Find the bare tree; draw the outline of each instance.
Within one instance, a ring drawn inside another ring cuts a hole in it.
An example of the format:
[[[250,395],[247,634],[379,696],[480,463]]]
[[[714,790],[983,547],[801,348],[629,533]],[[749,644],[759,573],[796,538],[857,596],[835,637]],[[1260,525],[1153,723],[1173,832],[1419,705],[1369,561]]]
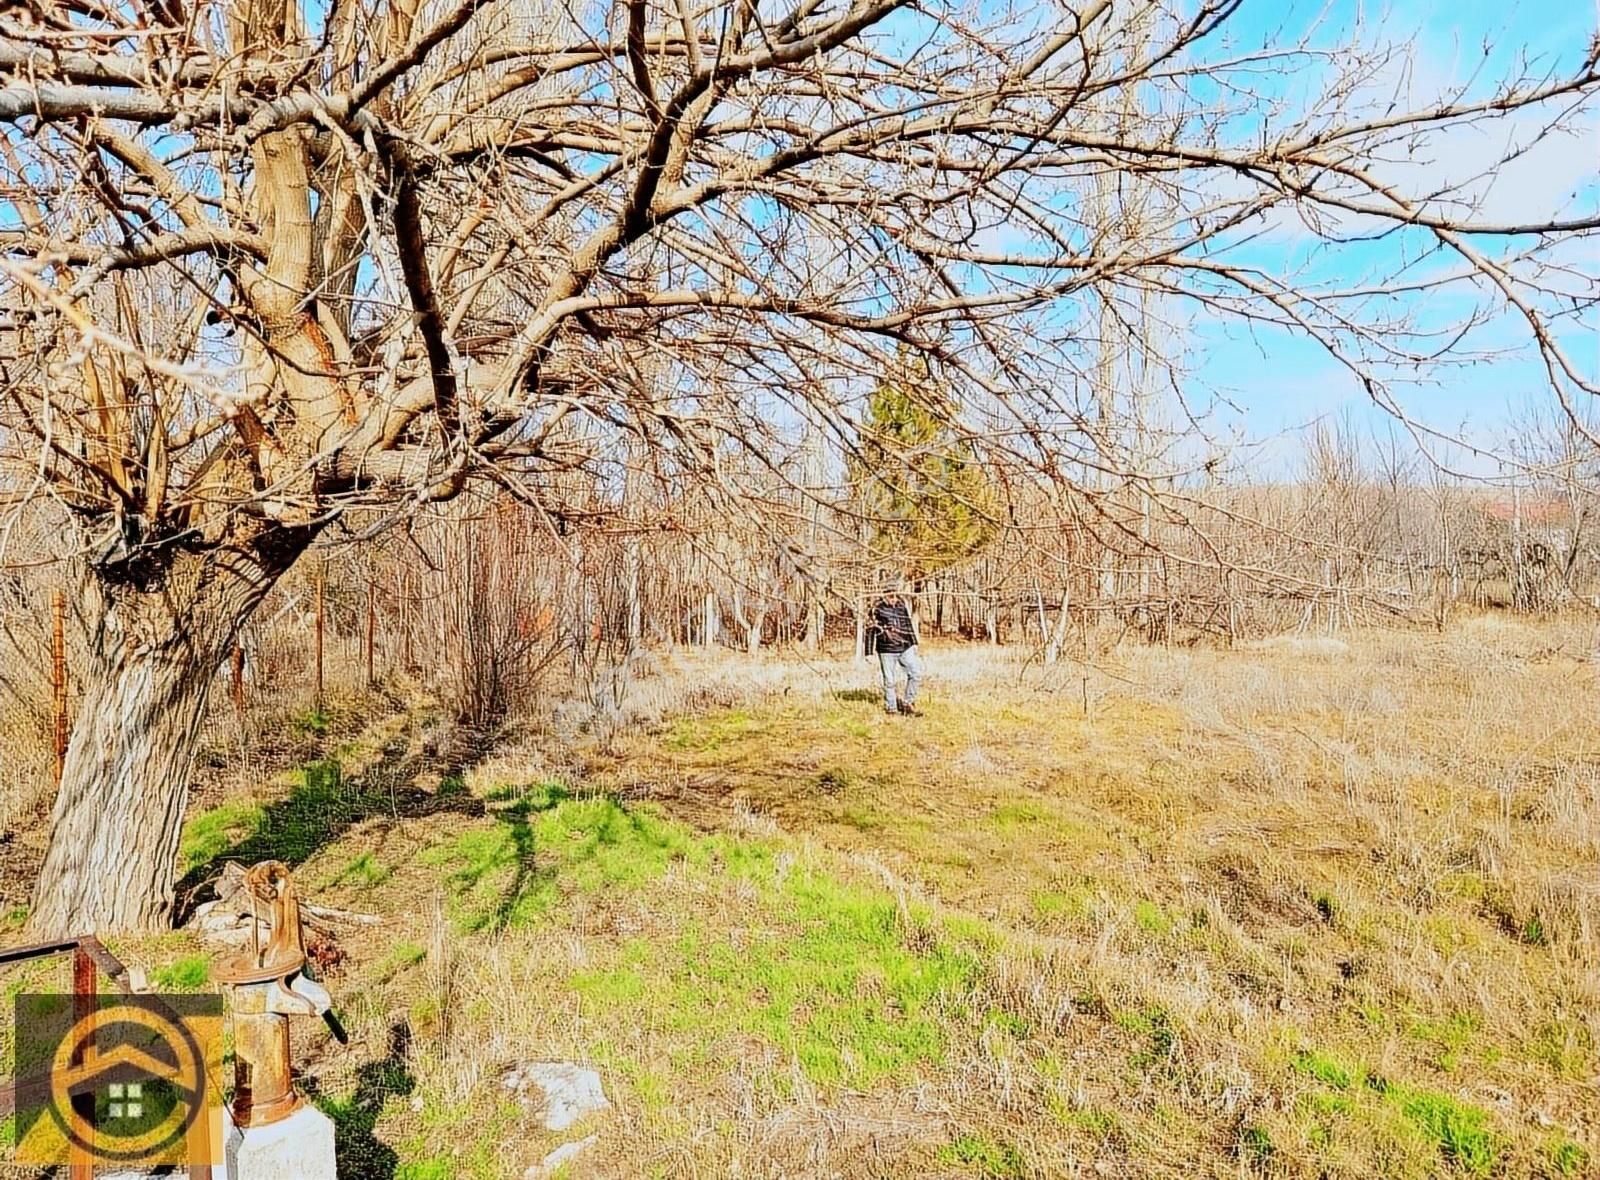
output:
[[[731,447],[783,471],[807,419],[849,446],[871,378],[908,348],[941,375],[990,463],[1057,490],[1156,492],[1095,443],[1094,355],[1076,327],[1104,307],[1136,339],[1150,299],[1310,335],[1386,401],[1388,376],[1463,349],[1453,331],[1509,310],[1540,352],[1560,403],[1597,390],[1561,347],[1575,289],[1572,247],[1600,218],[1508,225],[1476,213],[1477,181],[1393,166],[1466,126],[1530,113],[1549,136],[1575,128],[1600,87],[1594,52],[1570,75],[1531,75],[1424,100],[1373,88],[1394,50],[1236,49],[1223,35],[1241,0],[1045,6],[1017,11],[958,1],[684,0],[548,7],[527,1],[37,0],[0,16],[0,158],[7,210],[0,309],[0,449],[13,512],[49,503],[71,516],[58,547],[80,577],[92,655],[33,914],[44,930],[152,927],[166,920],[195,730],[213,676],[256,604],[320,535],[356,505],[393,520],[484,479],[527,501],[555,530],[592,509],[568,504],[560,473],[582,470],[587,490],[618,486],[620,455],[639,454],[658,480],[703,480],[735,512],[752,509],[721,479]],[[1398,256],[1391,272],[1343,287],[1268,268],[1247,248],[1259,224],[1297,218],[1337,249],[1348,227],[1426,235],[1455,265],[1418,278]],[[1078,212],[1102,180],[1147,191],[1136,236],[1102,234]],[[1419,292],[1450,288],[1470,305],[1456,326],[1408,313]],[[1291,109],[1266,78],[1309,78],[1312,97]]]

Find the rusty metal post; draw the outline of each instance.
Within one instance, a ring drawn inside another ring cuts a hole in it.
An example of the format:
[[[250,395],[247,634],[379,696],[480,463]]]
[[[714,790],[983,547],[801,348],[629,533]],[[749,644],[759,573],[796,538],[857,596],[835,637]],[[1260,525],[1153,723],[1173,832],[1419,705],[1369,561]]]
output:
[[[326,562],[318,566],[315,584],[315,708],[319,714],[323,713],[325,704],[324,685],[324,637]]]
[[[52,659],[53,727],[55,763],[55,780],[58,788],[62,780],[69,736],[67,663],[65,630],[66,612],[66,599],[64,591],[58,589],[54,595],[53,610]]]
[[[73,955],[73,1001],[75,1030],[87,1028],[91,1034],[82,1040],[70,1063],[74,1066],[92,1065],[96,1051],[93,1034],[98,986],[98,975],[94,959],[79,946]],[[72,1140],[69,1144],[69,1175],[72,1180],[92,1180],[94,1169],[92,1158],[81,1145]],[[72,1101],[79,1114],[92,1125],[95,1117],[94,1096],[90,1094],[73,1096]]]
[[[364,647],[366,685],[370,688],[375,682],[375,661],[376,603],[375,579],[369,570],[366,605],[366,623]]]

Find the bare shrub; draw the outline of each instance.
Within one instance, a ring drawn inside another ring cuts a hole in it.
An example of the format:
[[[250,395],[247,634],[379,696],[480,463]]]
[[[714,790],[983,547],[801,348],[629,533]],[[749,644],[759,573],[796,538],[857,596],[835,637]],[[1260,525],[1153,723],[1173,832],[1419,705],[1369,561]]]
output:
[[[420,532],[418,542],[429,562],[415,583],[416,607],[410,624],[420,632],[414,649],[426,653],[425,676],[452,715],[461,723],[482,733],[497,729],[516,708],[530,702],[557,659],[581,640],[572,627],[574,606],[560,569],[561,552],[546,534],[539,533],[531,512],[506,501],[492,507],[481,501],[466,501]]]

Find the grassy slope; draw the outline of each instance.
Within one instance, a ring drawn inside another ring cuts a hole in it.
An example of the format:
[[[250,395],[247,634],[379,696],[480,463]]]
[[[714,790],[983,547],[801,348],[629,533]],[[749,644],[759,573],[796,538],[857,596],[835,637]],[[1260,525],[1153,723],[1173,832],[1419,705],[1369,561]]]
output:
[[[1238,653],[1118,652],[1115,678],[1042,680],[949,653],[922,722],[882,718],[866,693],[801,694],[682,720],[587,755],[559,776],[512,753],[435,785],[393,773],[417,762],[418,717],[391,719],[287,784],[277,800],[231,802],[192,821],[184,850],[195,868],[226,854],[290,856],[316,899],[384,914],[386,926],[350,939],[351,963],[332,985],[359,1044],[338,1054],[309,1032],[310,1083],[340,1124],[349,1180],[514,1177],[556,1144],[496,1084],[502,1066],[528,1057],[588,1060],[601,1069],[615,1102],[584,1176],[1593,1175],[1600,1138],[1600,899],[1600,804],[1589,670],[1542,634],[1487,624],[1451,637],[1370,636],[1346,650],[1279,645]],[[182,936],[142,949],[178,984],[205,986]]]

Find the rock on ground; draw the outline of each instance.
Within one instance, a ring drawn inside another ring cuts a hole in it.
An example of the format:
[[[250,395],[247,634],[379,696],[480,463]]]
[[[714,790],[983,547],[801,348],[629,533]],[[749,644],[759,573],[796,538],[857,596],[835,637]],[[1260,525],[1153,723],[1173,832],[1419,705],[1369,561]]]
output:
[[[529,1062],[513,1068],[505,1076],[503,1084],[525,1102],[542,1099],[545,1113],[545,1126],[552,1131],[563,1131],[590,1114],[608,1109],[610,1104],[604,1094],[599,1074],[592,1068],[561,1062]]]
[[[598,1139],[598,1135],[591,1135],[582,1139],[562,1145],[546,1155],[542,1163],[531,1166],[524,1174],[524,1180],[546,1180],[554,1175],[562,1166],[572,1162],[596,1143]]]

